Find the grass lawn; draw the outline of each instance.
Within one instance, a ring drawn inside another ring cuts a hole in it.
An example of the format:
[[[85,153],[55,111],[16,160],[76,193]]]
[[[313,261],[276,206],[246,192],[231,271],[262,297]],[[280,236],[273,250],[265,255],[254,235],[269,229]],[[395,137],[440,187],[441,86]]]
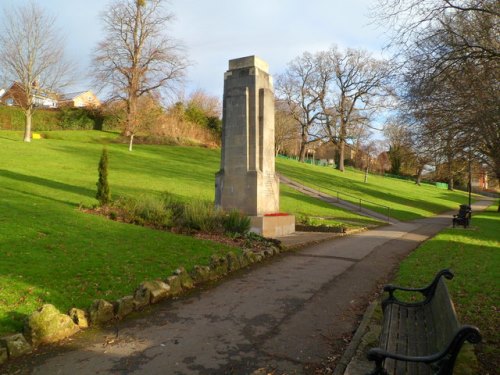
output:
[[[136,146],[131,154],[125,145],[112,143],[118,134],[110,132],[86,131],[64,131],[40,132],[47,138],[26,144],[22,140],[22,132],[0,131],[0,273],[0,336],[21,329],[24,316],[45,303],[51,303],[64,311],[74,306],[87,307],[94,298],[114,299],[131,293],[139,283],[145,280],[168,276],[177,266],[184,265],[188,270],[195,264],[207,264],[211,254],[228,252],[229,247],[189,237],[111,221],[101,217],[85,214],[78,210],[78,205],[91,206],[95,204],[97,168],[103,145],[107,144],[109,155],[109,180],[113,196],[136,196],[140,194],[158,194],[167,190],[183,199],[197,198],[214,200],[214,175],[219,167],[220,151],[194,147]],[[336,208],[283,187],[282,196],[282,209],[291,213],[346,219],[358,226],[376,222]]]
[[[500,367],[500,315],[498,311],[500,298],[500,287],[499,283],[500,271],[500,213],[496,212],[497,205],[492,205],[488,211],[473,215],[470,229],[464,229],[460,227],[447,229],[425,243],[416,250],[400,265],[400,269],[394,283],[409,286],[422,286],[427,284],[439,269],[450,268],[455,274],[455,278],[447,283],[454,302],[461,323],[476,325],[481,330],[484,342],[476,347],[480,365],[484,367],[473,374],[494,374]]]
[[[207,264],[211,254],[229,252],[230,247],[192,238],[111,221],[79,211],[78,205],[91,206],[95,204],[97,168],[103,145],[107,144],[109,155],[109,180],[113,196],[137,196],[141,194],[157,194],[168,191],[182,199],[200,198],[212,201],[214,197],[214,175],[219,167],[220,151],[194,147],[147,146],[138,144],[131,154],[127,149],[127,145],[114,143],[117,133],[93,131],[64,131],[42,132],[46,139],[34,140],[29,144],[22,142],[22,132],[0,131],[0,324],[0,336],[21,329],[23,317],[45,303],[52,303],[63,311],[73,306],[86,307],[96,298],[114,299],[131,293],[139,283],[145,280],[168,276],[175,267],[182,265],[189,269],[195,264]],[[376,221],[331,206],[282,185],[281,192],[281,210],[297,215],[326,218],[329,223],[346,223],[350,226],[378,225]],[[309,178],[313,181],[330,178],[336,171],[279,161],[279,170],[293,178]],[[369,186],[382,201],[401,201],[400,212],[409,214],[426,199],[420,197],[417,204],[408,199],[409,208],[405,207],[401,195],[418,196],[419,188],[407,184],[409,192],[397,195],[389,189],[389,198],[384,197],[382,184]],[[455,207],[464,195],[435,189],[442,196],[440,203],[433,206],[436,211]],[[346,182],[338,175],[335,180],[353,189],[365,189],[369,185],[351,182],[356,172],[345,172]],[[427,216],[435,211],[423,210],[416,217]],[[395,183],[406,183],[394,179]]]
[[[340,198],[358,204],[360,199],[370,202],[362,202],[362,206],[386,215],[388,214],[387,206],[390,207],[389,215],[400,220],[411,220],[430,216],[448,210],[458,210],[459,204],[467,203],[467,194],[460,191],[452,192],[438,188],[433,185],[425,184],[417,186],[414,182],[369,174],[368,183],[364,183],[364,172],[348,168],[344,173],[330,167],[317,166],[284,159],[276,158],[277,170],[284,175],[307,186],[314,188],[335,197],[340,191]]]

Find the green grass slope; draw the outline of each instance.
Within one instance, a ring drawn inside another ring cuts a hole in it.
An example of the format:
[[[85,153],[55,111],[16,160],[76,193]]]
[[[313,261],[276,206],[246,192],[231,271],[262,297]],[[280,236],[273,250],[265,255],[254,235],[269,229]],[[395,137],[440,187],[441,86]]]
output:
[[[229,247],[188,237],[110,221],[101,217],[85,214],[78,210],[79,204],[94,205],[98,161],[103,145],[95,143],[97,137],[109,138],[107,133],[89,132],[86,137],[81,133],[73,133],[78,141],[44,139],[27,144],[19,141],[18,134],[2,132],[0,136],[0,197],[0,334],[20,330],[24,316],[30,313],[44,303],[52,303],[62,310],[75,306],[86,308],[94,298],[114,299],[131,293],[141,281],[158,277],[166,278],[178,265],[185,265],[188,269],[195,264],[207,264],[211,254],[228,252]],[[217,165],[218,153],[200,149],[140,147],[131,155],[124,146],[110,144],[110,181],[114,194],[132,195],[154,191],[174,190],[185,194],[209,198],[209,193],[199,181],[214,177],[211,167],[197,161],[209,159]]]
[[[63,311],[73,306],[87,307],[94,298],[114,299],[131,293],[142,280],[168,276],[176,266],[183,265],[188,269],[195,264],[207,264],[210,254],[230,251],[229,247],[192,238],[111,221],[79,211],[77,207],[95,205],[97,166],[104,143],[109,150],[109,180],[113,196],[137,196],[143,194],[157,194],[168,191],[182,199],[196,198],[214,200],[214,175],[219,167],[220,151],[201,148],[138,145],[131,154],[126,145],[114,143],[117,133],[93,131],[64,131],[42,132],[45,138],[27,144],[21,141],[23,133],[0,130],[0,335],[20,329],[23,318],[44,303],[53,303]],[[356,188],[370,198],[368,185],[382,202],[399,201],[399,210],[406,214],[415,212],[412,196],[419,196],[417,207],[425,199],[418,187],[413,187],[412,194],[391,191],[384,196],[382,184],[370,185],[353,184],[356,172],[349,172],[334,179],[329,178],[336,172],[320,168],[279,161],[279,170],[293,178],[335,181],[340,186],[348,186],[352,194]],[[334,207],[283,186],[281,190],[281,210],[301,216],[322,217],[333,223],[346,223],[350,226],[375,225],[380,223]],[[417,217],[429,215],[433,212],[454,207],[464,196],[437,190],[442,195],[440,203],[418,213]]]
[[[400,220],[411,220],[429,216],[449,210],[458,210],[459,205],[467,202],[466,193],[459,191],[450,191],[439,189],[433,185],[425,184],[417,186],[414,182],[370,174],[367,183],[364,183],[364,172],[348,169],[344,173],[330,167],[316,166],[278,158],[277,163],[277,170],[284,175],[307,186],[312,187],[334,197],[340,192],[340,198],[358,204],[361,198],[363,207],[391,216]],[[390,208],[389,212],[386,207]]]
[[[167,190],[183,199],[197,198],[214,200],[214,175],[219,167],[220,151],[192,147],[136,146],[131,154],[125,145],[112,143],[118,134],[98,131],[63,131],[41,132],[46,138],[27,144],[21,141],[22,132],[0,131],[0,335],[20,330],[24,316],[45,303],[52,303],[64,311],[73,306],[86,307],[96,298],[114,299],[132,293],[136,286],[144,280],[168,276],[174,268],[183,265],[188,269],[195,264],[207,264],[211,254],[228,252],[229,247],[189,237],[111,221],[79,211],[78,205],[91,206],[95,203],[97,168],[103,145],[107,144],[110,159],[109,180],[113,196],[136,196],[142,194],[158,194]],[[282,206],[284,210],[300,214],[346,218],[361,225],[378,223],[333,207],[289,190],[283,187]]]

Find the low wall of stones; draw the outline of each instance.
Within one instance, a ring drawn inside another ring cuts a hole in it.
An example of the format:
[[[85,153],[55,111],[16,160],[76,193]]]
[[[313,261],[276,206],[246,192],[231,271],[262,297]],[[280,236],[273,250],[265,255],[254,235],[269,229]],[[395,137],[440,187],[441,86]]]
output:
[[[142,282],[132,295],[125,296],[114,301],[109,301],[102,299],[95,300],[88,309],[71,308],[66,314],[62,313],[55,307],[49,304],[44,305],[26,319],[23,332],[0,338],[0,365],[10,358],[14,358],[31,353],[33,349],[42,344],[47,344],[57,342],[91,326],[99,326],[115,320],[120,320],[135,311],[139,311],[149,305],[154,304],[166,299],[178,296],[198,285],[223,278],[227,274],[249,266],[280,253],[280,249],[273,246],[262,251],[256,252],[250,250],[239,254],[230,252],[224,257],[213,255],[210,260],[210,266],[195,266],[189,274],[183,267],[179,267],[168,278]]]

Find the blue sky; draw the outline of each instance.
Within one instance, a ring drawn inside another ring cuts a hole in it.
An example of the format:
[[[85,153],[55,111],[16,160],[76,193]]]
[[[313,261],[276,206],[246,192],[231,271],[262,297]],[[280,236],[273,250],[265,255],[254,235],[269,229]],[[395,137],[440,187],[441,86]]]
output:
[[[385,42],[382,31],[370,24],[369,7],[375,5],[375,0],[170,0],[168,6],[177,18],[168,31],[185,45],[188,57],[193,64],[188,72],[185,94],[197,89],[202,89],[212,95],[222,96],[223,75],[229,59],[255,54],[269,63],[271,74],[275,75],[283,71],[290,60],[306,51],[312,52],[328,48],[334,44],[344,47],[363,48],[378,54]],[[74,89],[87,89],[90,85],[85,73],[88,69],[91,52],[101,37],[101,24],[99,16],[110,2],[106,0],[87,0],[80,2],[64,0],[34,0],[57,18],[57,25],[65,37],[68,55],[78,65],[80,78]],[[25,0],[0,0],[0,10],[23,3]]]

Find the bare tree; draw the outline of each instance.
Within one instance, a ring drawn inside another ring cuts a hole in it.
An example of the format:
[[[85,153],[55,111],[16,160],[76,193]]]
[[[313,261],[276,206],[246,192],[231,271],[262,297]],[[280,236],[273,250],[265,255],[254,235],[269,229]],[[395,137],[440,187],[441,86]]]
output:
[[[54,91],[69,83],[70,70],[70,64],[64,60],[64,46],[60,33],[55,26],[55,18],[47,14],[43,9],[32,1],[26,5],[5,11],[0,32],[0,66],[5,81],[13,83],[16,97],[16,103],[22,107],[25,115],[25,121],[24,142],[31,142],[32,120],[32,115],[38,104],[37,97],[42,97],[48,95],[55,95]]]
[[[406,1],[392,0],[379,0],[379,18],[385,25],[391,25],[394,31],[393,46],[399,49],[399,56],[404,65],[402,105],[405,111],[425,125],[421,129],[423,135],[437,142],[436,154],[444,159],[448,173],[449,187],[453,187],[454,177],[462,172],[469,158],[476,157],[490,165],[500,181],[500,147],[499,116],[500,98],[498,85],[500,68],[500,5],[498,0],[413,0]]]
[[[376,112],[383,108],[387,90],[387,86],[390,75],[390,63],[372,58],[367,52],[361,50],[349,49],[342,51],[335,47],[328,52],[328,64],[334,73],[327,94],[331,101],[330,107],[335,109],[338,144],[340,155],[338,169],[344,172],[344,149],[348,135],[349,127],[368,121]]]
[[[414,50],[415,42],[420,43],[445,36],[452,39],[449,48],[441,50],[433,56],[429,55],[435,70],[432,74],[438,74],[459,62],[465,60],[491,60],[500,58],[498,37],[500,30],[498,19],[500,15],[500,6],[497,0],[379,0],[373,10],[374,17],[385,27],[390,27],[394,31],[391,46],[397,48],[397,53],[403,56]]]
[[[290,146],[296,144],[300,134],[300,130],[297,123],[289,111],[287,103],[277,100],[276,99],[275,110],[275,154],[277,155],[281,152],[290,151]]]
[[[321,113],[320,98],[326,94],[328,82],[328,77],[321,74],[320,63],[323,58],[322,53],[313,54],[306,52],[290,62],[286,71],[277,77],[276,94],[279,99],[287,104],[289,112],[300,128],[300,142],[299,161],[304,161],[307,149],[307,145],[317,140],[321,117]]]
[[[133,140],[137,127],[137,110],[138,100],[141,96],[155,92],[172,90],[181,82],[186,70],[188,63],[182,52],[181,45],[164,32],[173,19],[173,15],[165,10],[163,0],[114,0],[102,17],[104,23],[105,39],[98,44],[93,58],[94,74],[97,83],[106,88],[111,89],[111,97],[123,99],[126,104],[127,116],[124,134],[130,137],[129,150],[132,150]]]
[[[222,114],[222,103],[219,97],[211,95],[204,91],[199,89],[191,93],[187,101],[187,107],[192,106],[198,108],[208,117],[212,117],[221,118]]]

